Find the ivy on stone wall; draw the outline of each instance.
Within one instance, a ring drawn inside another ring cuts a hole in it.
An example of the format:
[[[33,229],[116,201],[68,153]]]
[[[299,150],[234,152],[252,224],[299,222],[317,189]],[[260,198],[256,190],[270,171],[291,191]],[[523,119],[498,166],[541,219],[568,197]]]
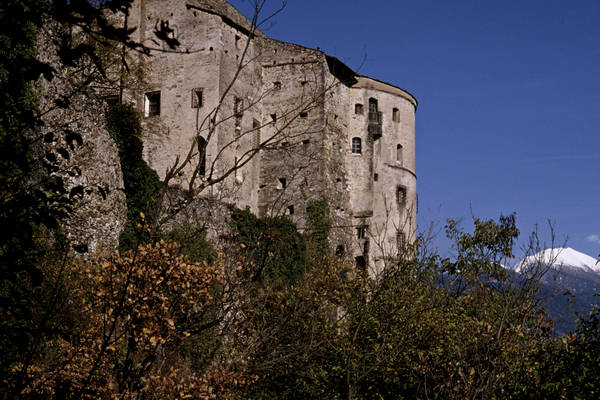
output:
[[[156,201],[161,188],[161,182],[156,172],[149,167],[143,159],[142,154],[143,147],[141,122],[139,113],[130,105],[119,104],[111,108],[106,116],[107,129],[116,143],[118,148],[127,202],[127,223],[120,237],[120,249],[130,249],[150,238],[136,227],[141,221],[141,214],[150,215],[155,211]]]
[[[329,248],[329,235],[331,228],[331,220],[329,210],[328,200],[324,198],[323,199],[312,201],[308,203],[307,208],[308,225],[310,229],[308,233],[309,242],[309,248],[310,252],[313,257],[324,256],[327,252]]]
[[[248,273],[252,281],[263,282],[268,285],[288,285],[292,284],[302,277],[306,271],[307,266],[306,253],[306,240],[297,230],[296,226],[290,219],[283,217],[268,217],[258,218],[247,209],[242,210],[231,206],[232,229],[237,240],[243,245],[245,255],[252,260],[253,268]]]

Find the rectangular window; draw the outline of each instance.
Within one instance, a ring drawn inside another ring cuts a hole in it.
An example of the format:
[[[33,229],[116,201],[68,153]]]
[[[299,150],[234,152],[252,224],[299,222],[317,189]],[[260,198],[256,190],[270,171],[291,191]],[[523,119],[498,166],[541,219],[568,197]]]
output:
[[[234,115],[238,118],[240,118],[243,114],[244,108],[243,103],[243,99],[236,97],[234,97]]]
[[[366,238],[367,226],[361,226],[356,228],[357,238],[360,239],[364,239]]]
[[[397,242],[397,246],[398,250],[402,250],[405,246],[406,244],[406,240],[404,232],[397,232],[396,236]]]
[[[395,108],[393,108],[392,119],[395,122],[400,122],[400,116],[399,109]]]
[[[154,91],[145,93],[144,111],[146,117],[156,116],[160,115],[161,95],[161,91]]]
[[[261,138],[260,123],[257,119],[253,119],[253,127],[252,125],[254,132],[254,142],[253,144],[254,148],[258,148],[260,146],[261,142]]]
[[[399,206],[400,207],[404,207],[404,206],[406,203],[406,188],[401,186],[398,186],[397,189],[397,199],[396,199]]]
[[[356,137],[352,139],[351,145],[351,149],[352,153],[357,154],[361,154],[362,149],[361,148],[361,139],[357,137]]]
[[[363,105],[361,104],[355,104],[355,114],[363,114]]]
[[[191,94],[192,92],[192,98],[191,100],[192,104],[192,108],[201,108],[203,105],[203,89],[201,88],[193,88]]]

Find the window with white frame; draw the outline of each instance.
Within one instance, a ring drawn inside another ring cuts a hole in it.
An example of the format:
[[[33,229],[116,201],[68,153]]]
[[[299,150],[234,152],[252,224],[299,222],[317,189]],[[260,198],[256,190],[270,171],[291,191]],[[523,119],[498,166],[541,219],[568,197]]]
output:
[[[361,154],[362,150],[361,145],[362,147],[361,139],[357,137],[355,137],[352,139],[351,150],[352,148],[352,153],[357,154]]]

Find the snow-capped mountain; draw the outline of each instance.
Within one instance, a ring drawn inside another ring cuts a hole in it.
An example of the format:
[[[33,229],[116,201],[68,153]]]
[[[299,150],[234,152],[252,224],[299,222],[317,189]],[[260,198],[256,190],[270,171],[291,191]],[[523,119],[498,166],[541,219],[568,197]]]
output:
[[[550,318],[556,323],[556,331],[560,334],[575,330],[575,313],[587,314],[591,307],[600,305],[600,299],[594,295],[600,291],[600,265],[595,258],[570,248],[555,248],[545,250],[532,256],[527,257],[516,264],[514,270],[518,273],[526,273],[541,268],[548,268],[542,279],[543,286],[540,293],[540,299],[542,304],[546,309]],[[576,300],[573,306],[569,305],[572,299]]]
[[[525,266],[525,268],[541,264],[549,266],[556,270],[561,270],[565,268],[572,269],[578,269],[587,272],[591,272],[600,274],[600,265],[595,258],[570,248],[555,248],[551,249],[547,249],[534,255],[527,257],[518,263],[515,269],[520,272]]]

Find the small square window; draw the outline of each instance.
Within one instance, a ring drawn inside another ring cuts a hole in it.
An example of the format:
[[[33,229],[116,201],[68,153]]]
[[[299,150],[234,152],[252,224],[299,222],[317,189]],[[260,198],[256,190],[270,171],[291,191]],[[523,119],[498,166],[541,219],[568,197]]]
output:
[[[291,205],[287,207],[287,214],[290,215],[294,215],[294,207],[295,206]]]
[[[287,186],[287,182],[286,178],[278,178],[277,190],[278,189],[285,189]]]
[[[192,98],[191,100],[192,104],[192,108],[201,108],[203,105],[203,89],[201,88],[194,88],[196,89],[192,89]]]
[[[307,118],[308,116],[308,112],[302,112],[299,114],[300,118]]]
[[[355,114],[363,114],[363,105],[361,104],[355,104]]]
[[[274,83],[273,81],[274,89],[277,90],[281,89],[282,85],[283,84],[279,81],[275,81]]]
[[[153,92],[149,92],[145,94],[144,113],[146,117],[156,116],[160,115],[161,97],[161,91],[155,91]]]

